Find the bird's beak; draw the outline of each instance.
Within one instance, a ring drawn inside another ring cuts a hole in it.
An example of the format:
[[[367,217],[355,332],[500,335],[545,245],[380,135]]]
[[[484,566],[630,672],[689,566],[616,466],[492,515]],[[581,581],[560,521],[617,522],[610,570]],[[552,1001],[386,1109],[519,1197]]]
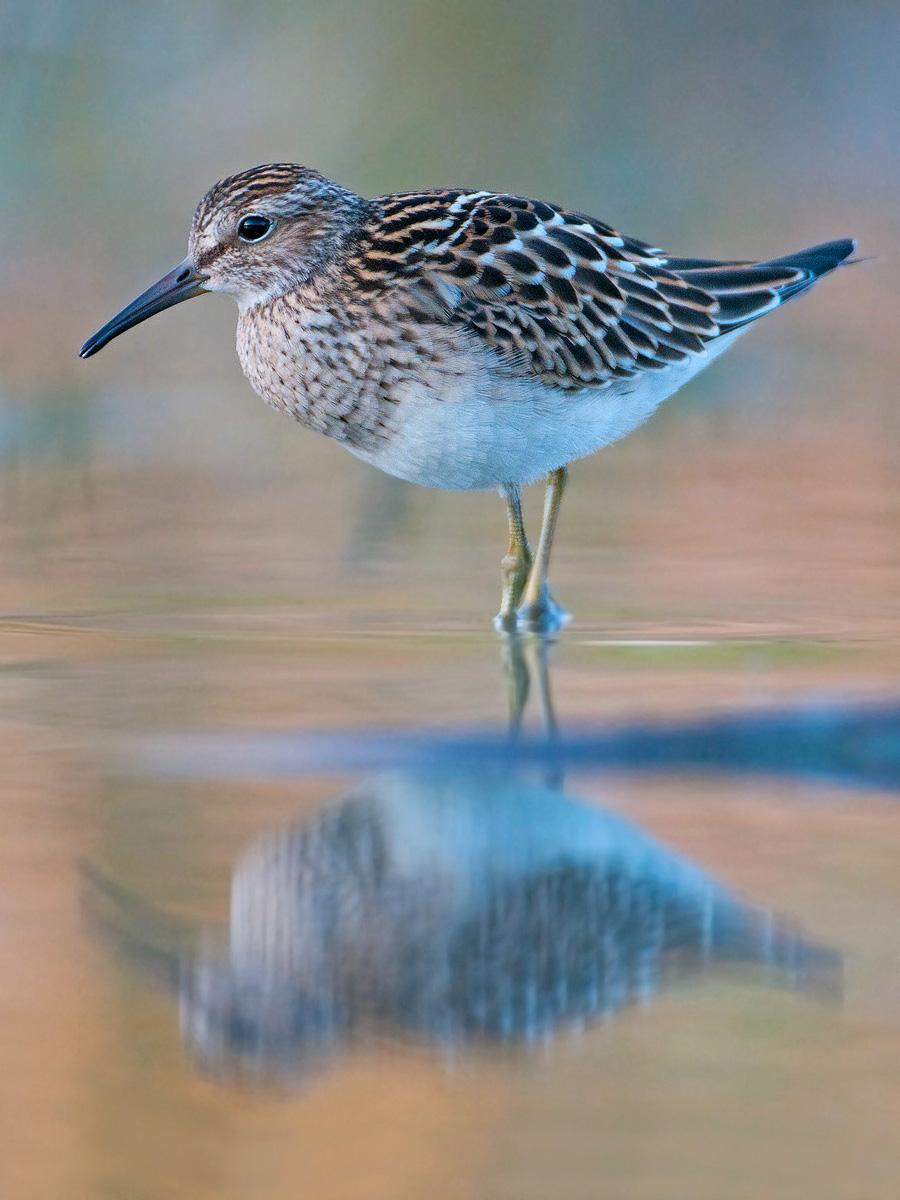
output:
[[[120,312],[94,335],[85,342],[80,351],[80,357],[87,358],[101,349],[115,337],[155,314],[171,306],[201,294],[205,290],[203,285],[206,277],[198,273],[190,259],[186,259]]]

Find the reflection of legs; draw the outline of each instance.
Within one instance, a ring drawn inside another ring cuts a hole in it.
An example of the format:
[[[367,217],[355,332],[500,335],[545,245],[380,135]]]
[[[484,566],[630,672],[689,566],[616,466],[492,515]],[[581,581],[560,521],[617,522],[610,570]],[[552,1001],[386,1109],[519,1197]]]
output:
[[[509,550],[501,565],[502,596],[500,612],[495,620],[495,626],[500,630],[515,629],[519,603],[532,563],[521,511],[519,487],[514,484],[501,485],[500,491],[507,504],[509,527]]]
[[[501,660],[506,678],[509,707],[509,735],[514,744],[519,739],[529,695],[534,685],[542,725],[546,740],[546,759],[543,763],[545,785],[558,791],[563,785],[563,769],[558,746],[558,728],[552,700],[549,663],[549,656],[552,639],[542,635],[507,633],[502,639]]]
[[[552,639],[541,635],[528,635],[526,639],[529,676],[536,687],[541,720],[546,738],[547,759],[545,766],[545,785],[559,791],[564,783],[563,767],[558,752],[559,731],[552,699],[549,660]]]
[[[530,666],[523,652],[522,640],[513,631],[502,637],[501,662],[506,676],[509,720],[509,731],[511,739],[516,740],[519,735],[530,690],[531,671]]]
[[[543,521],[538,548],[526,583],[521,595],[521,605],[518,612],[518,628],[539,632],[548,632],[559,628],[568,617],[555,603],[550,593],[547,576],[550,554],[560,506],[567,479],[568,469],[564,466],[550,473],[545,500]]]
[[[552,639],[539,635],[528,635],[525,650],[530,678],[536,686],[537,698],[542,725],[549,745],[555,743],[558,737],[558,726],[552,699],[549,663],[549,654]]]

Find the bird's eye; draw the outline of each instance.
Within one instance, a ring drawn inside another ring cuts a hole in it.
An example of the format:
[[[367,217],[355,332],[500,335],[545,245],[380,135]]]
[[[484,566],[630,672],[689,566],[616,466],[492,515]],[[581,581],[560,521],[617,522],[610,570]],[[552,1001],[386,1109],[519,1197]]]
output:
[[[264,238],[272,230],[273,221],[261,215],[252,214],[243,218],[238,225],[238,235],[244,242],[255,242]]]

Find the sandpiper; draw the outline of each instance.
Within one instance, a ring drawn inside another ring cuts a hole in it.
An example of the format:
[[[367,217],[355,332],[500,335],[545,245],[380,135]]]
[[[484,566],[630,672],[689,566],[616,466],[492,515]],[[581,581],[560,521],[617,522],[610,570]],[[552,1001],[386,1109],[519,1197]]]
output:
[[[450,188],[364,199],[307,167],[270,163],[227,178],[211,187],[195,211],[186,259],[119,313],[80,349],[88,358],[122,332],[171,305],[206,292],[228,292],[239,304],[237,348],[244,374],[263,400],[292,418],[343,443],[353,454],[391,474],[432,488],[498,489],[507,502],[510,542],[502,567],[501,630],[553,631],[565,620],[546,582],[550,551],[569,464],[626,435],[734,341],[747,326],[844,262],[856,246],[845,238],[764,262],[676,258],[592,218],[545,202],[499,193]],[[535,554],[529,548],[520,507],[520,486],[548,476],[543,523]]]

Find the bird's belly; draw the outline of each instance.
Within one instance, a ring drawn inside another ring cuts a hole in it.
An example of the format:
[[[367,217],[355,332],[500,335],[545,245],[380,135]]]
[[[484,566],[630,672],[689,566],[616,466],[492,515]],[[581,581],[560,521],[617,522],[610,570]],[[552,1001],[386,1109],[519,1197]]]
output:
[[[475,393],[468,398],[436,399],[429,394],[409,396],[396,409],[393,435],[384,444],[350,448],[354,454],[389,473],[425,486],[456,490],[493,488],[508,482],[530,483],[573,459],[582,457],[630,431],[648,417],[655,407],[635,405],[632,397],[613,396],[608,390],[582,394],[554,392],[537,383],[527,395],[494,400]]]
[[[677,368],[610,383],[607,387],[564,392],[548,388],[536,380],[507,380],[488,389],[471,382],[440,398],[428,389],[410,388],[397,403],[390,437],[372,445],[348,446],[354,454],[391,474],[424,486],[455,490],[495,488],[504,483],[530,483],[571,461],[590,454],[629,433],[645,421],[658,406],[712,357],[704,355],[691,369]]]

